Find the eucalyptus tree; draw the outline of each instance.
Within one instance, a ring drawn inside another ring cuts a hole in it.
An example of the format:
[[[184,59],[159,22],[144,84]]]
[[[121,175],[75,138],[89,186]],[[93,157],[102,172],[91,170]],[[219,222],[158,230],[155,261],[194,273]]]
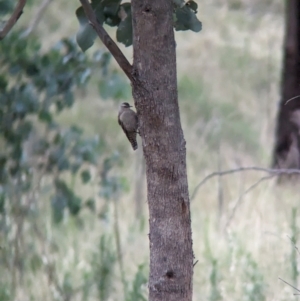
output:
[[[75,11],[81,26],[77,36],[78,43],[83,50],[89,49],[97,34],[114,57],[128,78],[132,86],[132,92],[139,122],[139,132],[141,137],[146,166],[149,214],[150,267],[149,286],[149,301],[168,300],[188,301],[192,299],[193,256],[191,223],[186,164],[186,145],[181,125],[177,89],[176,54],[176,44],[173,30],[192,30],[196,32],[200,31],[202,26],[200,21],[196,18],[197,4],[193,1],[173,0],[133,0],[124,4],[119,0],[94,0],[90,3],[86,0],[80,0],[82,6]],[[117,27],[116,34],[117,41],[127,46],[133,45],[133,60],[132,65],[103,28],[103,23]]]

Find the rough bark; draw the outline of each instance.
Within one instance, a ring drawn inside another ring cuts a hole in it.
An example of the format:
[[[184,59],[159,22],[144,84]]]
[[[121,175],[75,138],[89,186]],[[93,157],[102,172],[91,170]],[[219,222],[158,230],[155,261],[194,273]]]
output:
[[[300,92],[300,4],[299,0],[288,0],[286,3],[286,22],[285,31],[284,50],[282,76],[281,91],[281,99],[277,119],[276,139],[273,157],[273,166],[277,168],[283,168],[288,169],[292,168],[296,169],[300,168]]]
[[[143,148],[139,148],[136,152],[136,156],[135,161],[136,159],[135,166],[135,194],[134,199],[135,197],[135,216],[137,220],[140,219],[141,215],[143,215],[143,209],[145,202],[145,197],[144,193],[145,189],[145,166],[142,149]]]
[[[132,0],[133,32],[133,48],[134,52],[133,61],[133,75],[136,80],[132,83],[134,100],[139,119],[139,130],[141,135],[146,166],[148,196],[150,235],[149,233],[150,249],[149,301],[185,301],[192,300],[192,285],[193,263],[190,212],[186,166],[186,155],[185,142],[181,126],[178,102],[176,67],[176,57],[172,13],[172,0]]]

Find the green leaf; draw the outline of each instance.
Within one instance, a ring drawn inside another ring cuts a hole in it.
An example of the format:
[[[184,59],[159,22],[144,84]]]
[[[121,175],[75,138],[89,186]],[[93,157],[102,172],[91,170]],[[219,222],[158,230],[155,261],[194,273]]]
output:
[[[104,7],[102,3],[101,3],[99,4],[97,4],[94,10],[97,20],[102,26],[105,20],[104,9]]]
[[[25,140],[27,139],[29,135],[32,130],[33,126],[31,122],[30,121],[27,121],[20,123],[16,128],[15,132],[18,137],[20,137],[20,139]]]
[[[117,26],[120,24],[121,20],[118,15],[114,16],[110,16],[106,17],[105,22],[108,25],[112,27]]]
[[[58,168],[59,171],[67,170],[69,168],[70,164],[64,148],[57,148],[50,152],[49,157],[48,166],[49,170],[52,170],[54,168]]]
[[[57,195],[61,197],[61,199],[65,201],[65,204],[69,210],[72,215],[77,215],[79,212],[81,208],[81,199],[75,195],[73,191],[69,188],[65,182],[61,180],[56,180],[55,182],[55,186],[57,191]]]
[[[92,164],[96,164],[96,154],[94,154],[93,150],[89,149],[87,149],[82,152],[82,158],[83,160]]]
[[[40,121],[48,123],[51,123],[52,121],[52,116],[50,112],[45,110],[42,110],[41,113],[40,111],[38,116]]]
[[[18,144],[14,147],[11,153],[11,158],[17,161],[20,161],[22,157],[22,153],[23,153],[22,149],[20,145],[20,141],[17,141]],[[19,166],[17,163],[13,168],[13,173],[17,172],[19,170]]]
[[[71,107],[73,105],[74,101],[74,97],[73,93],[69,90],[67,90],[64,94],[64,98],[65,104],[69,107]]]
[[[64,103],[62,99],[56,99],[55,102],[56,109],[57,113],[61,112],[64,108],[65,107]]]
[[[64,209],[65,209],[67,204],[66,200],[64,196],[60,194],[57,194],[51,198],[52,216],[53,221],[56,223],[60,223],[63,219],[64,213]]]
[[[0,75],[0,91],[5,91],[6,88],[8,84],[7,78],[2,75]]]
[[[47,98],[53,97],[54,96],[58,94],[58,86],[57,79],[55,78],[50,78],[47,80],[46,93]]]
[[[186,4],[190,9],[194,11],[194,13],[197,13],[198,5],[197,3],[191,0],[186,3]]]
[[[83,7],[79,7],[76,11],[76,15],[78,19],[80,25],[80,29],[77,33],[76,38],[78,44],[82,50],[82,51],[86,51],[88,49],[92,46],[97,35],[93,28],[89,23],[84,11]],[[96,0],[92,1],[91,5],[93,9],[96,16],[97,20],[101,25],[105,22],[106,18],[116,18],[119,5],[119,0]]]
[[[68,204],[67,204],[69,211],[72,215],[76,215],[80,212],[81,206],[81,199],[73,194],[69,199],[68,197]]]
[[[13,10],[13,1],[9,0],[0,0],[0,15],[4,15],[8,13]]]
[[[97,35],[96,33],[90,24],[89,24],[84,12],[83,7],[79,7],[76,11],[76,15],[80,24],[80,26],[79,30],[76,35],[76,40],[79,46],[82,50],[83,51],[85,51],[91,47],[94,43],[94,41]]]
[[[91,175],[89,171],[87,170],[85,170],[81,172],[81,178],[83,183],[85,184],[89,182],[91,178]]]
[[[92,46],[97,35],[96,33],[90,24],[87,23],[86,25],[80,27],[80,28],[76,35],[76,40],[79,46],[82,50],[84,52]]]
[[[59,179],[56,179],[54,184],[57,191],[57,192],[62,194],[67,195],[70,193],[70,190],[65,182]]]
[[[75,12],[77,18],[79,22],[79,23],[81,26],[87,24],[88,22],[88,21],[83,8],[81,5]]]
[[[37,76],[39,74],[39,70],[36,64],[34,63],[29,63],[26,67],[26,72],[28,76]]]
[[[176,15],[175,30],[178,31],[183,30],[181,31],[187,30],[191,30],[195,32],[199,32],[202,28],[202,24],[197,18],[194,11],[186,5],[184,7],[176,9]]]
[[[102,3],[104,7],[103,11],[106,17],[107,16],[113,16],[117,15],[121,1],[122,0],[102,0]]]
[[[131,45],[132,45],[132,35],[133,37],[132,28],[132,21],[131,8],[131,4],[129,3],[125,3],[120,6],[120,13],[122,20],[119,25],[116,33],[117,41],[122,43],[127,47]]]
[[[120,6],[121,0],[104,0],[103,3],[104,7],[103,12],[105,16],[105,23],[112,27],[114,26],[118,26],[121,20],[118,14]]]
[[[2,191],[0,195],[0,214],[4,213],[5,211],[5,198],[6,200],[5,196],[5,193]]]
[[[90,198],[85,202],[85,206],[89,208],[92,212],[95,212],[96,207],[95,200],[94,198]]]
[[[15,99],[13,106],[15,106],[15,108],[16,112],[21,113],[32,113],[36,112],[39,107],[39,103],[38,96],[36,92],[36,90],[33,84],[25,84],[20,87],[16,86],[14,87],[12,92],[11,93],[11,97]]]

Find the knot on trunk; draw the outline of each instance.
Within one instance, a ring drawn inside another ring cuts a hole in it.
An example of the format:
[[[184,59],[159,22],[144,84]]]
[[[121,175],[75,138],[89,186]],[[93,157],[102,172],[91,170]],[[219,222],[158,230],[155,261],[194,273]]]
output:
[[[174,271],[170,270],[168,270],[165,275],[167,275],[165,276],[169,279],[171,279],[175,277],[175,275]]]

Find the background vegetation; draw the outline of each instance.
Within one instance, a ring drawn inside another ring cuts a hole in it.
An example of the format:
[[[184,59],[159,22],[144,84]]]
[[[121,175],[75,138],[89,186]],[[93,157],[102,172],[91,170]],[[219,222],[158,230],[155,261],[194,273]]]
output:
[[[8,84],[0,84],[3,93],[20,86],[21,80],[32,85],[37,97],[37,105],[29,106],[25,117],[21,114],[16,117],[20,125],[19,145],[13,138],[13,145],[17,150],[34,143],[46,140],[50,146],[46,158],[28,148],[27,157],[16,156],[20,174],[10,172],[16,162],[9,161],[6,177],[1,179],[0,220],[0,300],[146,300],[147,293],[148,241],[146,191],[139,178],[142,154],[133,152],[116,121],[118,104],[124,100],[132,103],[130,87],[99,41],[83,56],[71,38],[57,44],[64,37],[74,37],[79,27],[74,13],[79,4],[75,1],[51,3],[38,27],[21,48],[17,48],[20,42],[12,34],[1,42],[0,59],[14,61],[23,58],[19,64],[23,67],[10,75]],[[188,177],[191,195],[198,183],[210,172],[244,166],[269,166],[273,144],[275,117],[279,95],[283,32],[283,2],[278,0],[251,1],[243,0],[199,1],[198,15],[203,24],[202,33],[176,32],[180,108],[187,144]],[[279,281],[278,276],[297,286],[299,255],[296,250],[299,228],[298,192],[293,184],[278,188],[273,180],[266,181],[241,198],[238,197],[261,177],[261,173],[249,171],[210,180],[201,187],[191,204],[195,260],[199,260],[194,269],[194,300],[291,300],[295,298],[292,289]],[[37,10],[38,1],[32,0],[14,29],[15,34],[27,26]],[[0,142],[1,156],[11,156],[12,149],[5,136]],[[22,64],[30,61],[46,73],[31,73]],[[65,86],[58,81],[62,71],[69,75],[73,84]],[[59,69],[71,56],[73,64],[71,70]],[[132,49],[121,46],[128,58],[132,57]],[[0,68],[2,75],[11,67],[2,64]],[[47,90],[49,82],[53,84],[55,93]],[[135,198],[142,194],[141,203],[137,206]],[[237,202],[239,206],[232,216],[232,211]],[[42,85],[38,79],[44,79],[48,85]],[[24,98],[33,100],[30,93]],[[61,139],[55,144],[57,133]],[[49,106],[43,106],[47,99]],[[18,94],[14,99],[18,104]]]

